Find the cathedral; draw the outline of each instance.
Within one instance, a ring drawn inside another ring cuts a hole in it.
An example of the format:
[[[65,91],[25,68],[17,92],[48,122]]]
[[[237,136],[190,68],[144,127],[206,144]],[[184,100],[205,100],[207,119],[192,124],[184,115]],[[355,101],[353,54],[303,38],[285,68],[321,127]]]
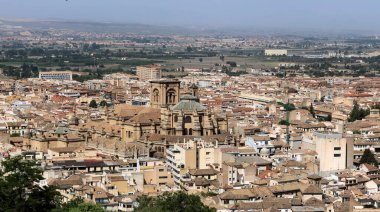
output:
[[[223,117],[217,117],[211,110],[200,103],[198,96],[198,87],[194,84],[189,87],[191,93],[180,96],[180,80],[171,80],[163,79],[159,80],[150,81],[150,108],[139,108],[142,110],[135,113],[136,115],[121,123],[124,129],[124,133],[123,140],[130,142],[137,141],[146,136],[154,134],[172,136],[208,136],[222,134],[227,132],[227,120]]]
[[[160,131],[160,135],[169,135],[182,136],[186,135],[199,136],[220,134],[222,131],[226,131],[226,121],[223,119],[217,119],[213,113],[199,102],[198,93],[198,88],[194,83],[190,88],[192,93],[180,96],[180,83],[176,80],[160,80],[158,81],[151,81],[151,89],[152,93],[151,100],[153,107],[160,107],[161,120]]]
[[[127,145],[135,145],[135,148],[142,149],[138,152],[149,152],[150,155],[154,154],[165,155],[165,149],[179,142],[196,138],[200,138],[205,141],[213,142],[217,141],[221,144],[232,144],[235,140],[227,132],[227,118],[216,114],[210,109],[200,103],[198,96],[198,87],[194,84],[184,90],[189,91],[181,95],[181,84],[179,80],[172,80],[163,79],[159,80],[150,81],[150,107],[135,106],[124,104],[115,106],[112,111],[108,112],[105,119],[97,120],[90,120],[85,123],[78,126],[79,131],[87,132],[87,142],[92,143],[99,148],[102,146],[98,141],[108,144],[115,143],[115,144],[123,143]],[[124,147],[115,147],[117,151],[124,151]],[[111,151],[112,147],[104,147]]]

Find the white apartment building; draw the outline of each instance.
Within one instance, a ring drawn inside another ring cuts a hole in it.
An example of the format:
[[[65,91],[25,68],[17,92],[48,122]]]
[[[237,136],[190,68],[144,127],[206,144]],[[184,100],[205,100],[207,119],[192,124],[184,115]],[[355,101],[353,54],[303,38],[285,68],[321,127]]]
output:
[[[174,181],[178,186],[182,182],[190,180],[187,175],[189,169],[208,169],[212,165],[217,164],[221,164],[222,153],[217,143],[207,143],[201,140],[197,141],[190,140],[186,142],[182,143],[175,144],[174,147],[166,150],[167,158],[167,164],[173,175]]]
[[[67,80],[72,80],[72,72],[70,71],[51,71],[49,72],[39,72],[39,77],[40,79],[51,80],[62,80],[60,81]]]
[[[265,56],[279,56],[286,55],[286,56],[288,55],[288,51],[285,49],[266,49],[264,52]]]
[[[156,80],[161,78],[161,70],[159,66],[137,66],[136,69],[136,73],[139,79],[142,81]]]

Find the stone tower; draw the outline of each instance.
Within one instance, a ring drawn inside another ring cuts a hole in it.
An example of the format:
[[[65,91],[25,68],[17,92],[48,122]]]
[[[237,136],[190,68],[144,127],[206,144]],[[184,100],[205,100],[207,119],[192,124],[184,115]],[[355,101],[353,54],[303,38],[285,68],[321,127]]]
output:
[[[151,90],[150,95],[150,101],[151,107],[156,108],[168,108],[168,107],[176,104],[179,102],[180,92],[180,81],[176,79],[171,80],[163,79],[161,80],[154,80],[150,81],[150,86]]]
[[[193,83],[190,87],[191,91],[191,94],[195,97],[199,98],[198,93],[198,89],[199,89],[197,85]]]

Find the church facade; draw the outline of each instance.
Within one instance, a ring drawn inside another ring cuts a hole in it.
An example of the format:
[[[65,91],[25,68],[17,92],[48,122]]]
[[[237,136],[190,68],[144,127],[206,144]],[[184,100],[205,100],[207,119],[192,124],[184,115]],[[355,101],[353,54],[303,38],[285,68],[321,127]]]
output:
[[[176,80],[155,80],[150,82],[150,108],[145,108],[129,119],[122,122],[121,124],[123,129],[122,138],[124,141],[131,142],[137,141],[141,139],[145,136],[154,134],[176,136],[208,136],[221,134],[227,132],[227,120],[223,117],[218,117],[208,108],[199,103],[198,92],[198,87],[193,84],[190,88],[191,94],[180,96],[180,81]]]

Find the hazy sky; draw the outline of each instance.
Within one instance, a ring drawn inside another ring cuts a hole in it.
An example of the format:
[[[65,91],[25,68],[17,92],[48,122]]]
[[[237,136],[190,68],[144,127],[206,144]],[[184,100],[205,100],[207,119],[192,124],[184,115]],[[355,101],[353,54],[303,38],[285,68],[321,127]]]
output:
[[[208,27],[227,27],[232,26],[249,27],[299,29],[350,30],[367,30],[380,31],[380,0],[255,0],[67,0],[0,0],[0,17],[51,19],[89,20],[105,22],[121,22],[166,25],[174,25]]]

